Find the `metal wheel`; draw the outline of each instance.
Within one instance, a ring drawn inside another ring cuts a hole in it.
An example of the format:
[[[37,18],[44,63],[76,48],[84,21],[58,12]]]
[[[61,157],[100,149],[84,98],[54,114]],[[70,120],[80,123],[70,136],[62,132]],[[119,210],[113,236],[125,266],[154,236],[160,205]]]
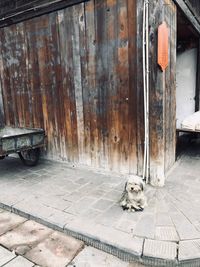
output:
[[[22,161],[24,165],[29,166],[35,166],[38,162],[40,155],[40,148],[35,148],[37,149],[32,149],[24,151],[22,151],[18,153],[20,158]]]

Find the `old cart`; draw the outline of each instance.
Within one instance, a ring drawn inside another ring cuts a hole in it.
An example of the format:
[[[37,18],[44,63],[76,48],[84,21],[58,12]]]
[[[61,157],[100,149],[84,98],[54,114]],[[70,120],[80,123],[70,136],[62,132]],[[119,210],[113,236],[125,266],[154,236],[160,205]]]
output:
[[[40,148],[44,146],[45,142],[45,133],[43,129],[18,128],[6,127],[2,128],[0,128],[0,159],[3,159],[10,154],[17,153],[22,161],[25,165],[32,166],[36,165],[39,159],[40,153]]]

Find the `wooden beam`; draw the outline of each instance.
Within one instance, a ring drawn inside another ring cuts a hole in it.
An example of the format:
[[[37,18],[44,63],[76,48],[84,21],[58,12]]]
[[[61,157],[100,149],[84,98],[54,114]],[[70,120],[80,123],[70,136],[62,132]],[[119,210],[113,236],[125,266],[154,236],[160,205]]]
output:
[[[2,91],[1,82],[0,85],[0,128],[4,126],[5,122],[4,117],[4,111],[3,102]]]
[[[200,22],[199,10],[198,9],[198,13],[195,8],[191,3],[190,1],[192,0],[187,1],[189,0],[184,0],[184,1],[188,7],[194,15],[198,22],[199,24]]]
[[[200,38],[198,42],[197,59],[197,67],[196,82],[196,86],[195,101],[195,111],[199,111],[200,107]]]
[[[72,6],[83,2],[87,2],[89,0],[67,0],[69,1],[63,0],[43,0],[39,3],[34,1],[27,5],[18,7],[5,13],[5,14],[1,15],[0,20],[0,28],[13,24],[42,15],[48,13]]]
[[[200,24],[198,19],[197,14],[193,14],[194,10],[191,10],[189,5],[186,4],[186,1],[182,0],[174,0],[174,1],[179,7],[187,18],[191,23],[195,29],[198,33],[199,35],[200,33]]]

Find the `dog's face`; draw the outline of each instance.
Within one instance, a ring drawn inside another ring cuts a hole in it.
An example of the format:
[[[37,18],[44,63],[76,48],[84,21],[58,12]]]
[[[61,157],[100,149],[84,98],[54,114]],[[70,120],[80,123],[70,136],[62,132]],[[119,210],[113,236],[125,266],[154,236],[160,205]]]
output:
[[[130,176],[126,184],[126,191],[130,193],[137,193],[144,190],[144,183],[140,177],[134,176]]]

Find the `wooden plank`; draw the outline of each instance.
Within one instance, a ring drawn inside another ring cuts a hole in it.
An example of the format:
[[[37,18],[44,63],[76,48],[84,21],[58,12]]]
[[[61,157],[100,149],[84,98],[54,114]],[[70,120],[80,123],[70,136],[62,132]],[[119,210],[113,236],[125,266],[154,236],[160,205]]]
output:
[[[52,95],[53,99],[52,99],[54,118],[54,138],[56,147],[55,150],[55,158],[63,159],[62,158],[61,149],[62,143],[62,139],[63,123],[64,117],[61,117],[61,103],[62,103],[60,95],[60,93],[62,97],[62,75],[59,74],[62,73],[61,68],[61,60],[59,52],[59,40],[57,18],[57,13],[55,12],[50,14],[49,13],[50,21],[50,30],[51,34],[50,41],[48,45],[49,49],[49,62],[50,66],[49,71],[51,73],[52,81]]]
[[[84,164],[85,157],[84,148],[84,120],[83,116],[84,112],[83,107],[82,83],[81,63],[80,50],[81,42],[80,44],[79,34],[79,30],[83,22],[81,19],[82,13],[84,9],[83,10],[83,5],[80,5],[72,7],[72,18],[71,16],[72,24],[72,31],[74,35],[72,39],[73,58],[73,71],[74,81],[75,99],[76,105],[77,127],[77,137],[78,149],[78,153],[79,163]]]
[[[129,127],[129,139],[128,137],[129,143],[129,147],[128,151],[129,157],[129,172],[132,173],[136,174],[138,173],[137,168],[137,160],[138,162],[137,153],[137,119],[138,121],[137,114],[137,109],[143,108],[137,104],[137,79],[136,75],[137,69],[137,58],[135,55],[137,54],[136,49],[136,45],[137,23],[137,1],[128,0],[127,2],[128,20],[128,36],[129,42],[128,40],[129,49],[128,53],[129,69],[129,94],[128,99],[129,113],[128,117],[129,117],[128,123]]]
[[[119,140],[120,142],[119,116],[118,103],[119,97],[118,78],[117,80],[118,75],[116,65],[117,67],[118,61],[118,10],[117,1],[107,0],[107,13],[108,11],[107,26],[108,50],[107,54],[108,58],[108,96],[109,100],[108,107],[108,130],[109,136],[108,145],[108,149],[109,157],[108,155],[109,166],[111,170],[115,170],[120,171],[120,163],[119,165],[120,159],[120,147]]]
[[[160,70],[157,65],[157,31],[159,24],[161,24],[164,19],[164,15],[162,11],[163,9],[164,11],[163,0],[155,1],[150,5],[149,15],[150,14],[149,20],[150,30],[150,43],[149,47],[150,55],[150,109],[150,165],[150,181],[152,185],[156,186],[160,186],[164,185],[165,175],[164,171],[165,169],[165,151],[164,153],[165,145],[165,89],[164,91],[165,85],[164,86],[165,77],[165,73]]]
[[[198,52],[197,57],[197,68],[196,83],[195,101],[195,111],[199,111],[200,109],[200,38],[198,41],[197,54]]]
[[[143,44],[142,35],[143,27],[142,29],[143,21],[143,1],[137,0],[137,17],[136,21],[137,29],[136,27],[137,35],[136,62],[136,76],[137,74],[136,81],[137,85],[136,96],[136,109],[137,113],[136,117],[137,117],[136,121],[137,125],[136,129],[137,129],[137,160],[137,172],[140,177],[143,173],[143,168],[144,146],[144,111],[143,90],[143,73],[142,75],[143,57],[142,50]]]
[[[176,42],[177,29],[176,26],[176,5],[170,0],[164,0],[164,20],[167,24],[168,29],[169,33],[169,49],[168,53],[169,57],[169,64],[165,72],[165,81],[163,89],[165,93],[164,103],[165,115],[164,119],[165,135],[165,149],[164,147],[165,159],[164,170],[165,174],[175,162],[175,157],[176,135],[176,80],[175,82],[176,76],[176,49],[177,51]]]
[[[46,46],[48,38],[48,17],[42,17],[42,19],[36,18],[36,31],[35,33],[37,37],[36,41],[37,51],[38,62],[40,82],[41,100],[42,104],[42,108],[43,122],[44,122],[43,126],[46,132],[47,136],[48,143],[47,144],[48,156],[52,158],[53,144],[52,138],[53,132],[53,128],[51,120],[51,113],[49,113],[49,107],[51,110],[51,104],[48,91],[48,79],[49,75],[46,74],[46,70],[48,71],[45,66],[46,66],[47,56]]]
[[[86,51],[87,55],[86,59],[87,71],[86,75],[87,75],[88,100],[89,105],[88,110],[90,113],[89,119],[90,121],[90,149],[91,165],[95,167],[99,167],[100,163],[100,159],[98,133],[98,112],[97,114],[98,108],[98,86],[96,76],[96,66],[97,62],[96,51],[97,42],[96,42],[95,19],[95,15],[96,13],[94,0],[89,2],[85,3],[85,12],[86,34]]]
[[[0,81],[0,128],[4,127],[5,125],[4,109],[3,97],[2,84],[2,78]],[[0,55],[0,63],[2,66],[2,59]]]
[[[107,22],[106,15],[107,17],[106,5],[106,1],[104,0],[95,2],[96,6],[95,7],[95,11],[96,39],[96,56],[97,60],[96,67],[96,76],[98,92],[97,112],[98,116],[97,118],[98,128],[98,145],[100,165],[101,168],[107,168],[108,160],[108,150],[107,127],[107,121],[108,99],[108,89],[107,85],[108,77],[108,61],[107,38]]]
[[[0,70],[0,127],[3,127],[5,125],[6,117],[6,113],[8,113],[6,106],[5,107],[4,102],[6,99],[6,94],[3,95],[4,83],[5,82],[4,77],[4,71],[3,52],[4,34],[4,30],[0,30],[0,67],[1,65]]]
[[[64,9],[64,14],[63,21],[60,25],[59,29],[60,39],[62,67],[63,68],[64,94],[64,101],[65,119],[66,135],[67,153],[67,157],[70,162],[76,161],[78,154],[77,128],[77,121],[76,106],[74,86],[73,61],[73,47],[72,40],[73,36],[72,27],[72,18],[71,16],[72,12],[72,8]]]
[[[42,107],[41,93],[40,86],[39,66],[38,53],[37,34],[36,36],[37,31],[36,20],[31,20],[33,21],[29,21],[25,22],[25,29],[27,41],[27,55],[29,64],[28,68],[29,84],[29,89],[31,93],[32,111],[33,120],[32,123],[34,127],[39,128],[43,128],[44,126]]]
[[[61,75],[63,81],[62,84],[62,94],[59,95],[63,98],[62,104],[61,113],[64,118],[62,131],[62,142],[63,150],[62,154],[63,158],[69,161],[71,160],[70,155],[72,143],[71,145],[71,134],[72,136],[71,130],[70,109],[68,81],[69,80],[68,73],[68,67],[67,63],[69,55],[68,54],[68,49],[67,44],[69,44],[65,41],[67,38],[67,34],[65,30],[67,26],[67,18],[66,20],[67,15],[65,10],[62,10],[57,13],[58,19],[58,31],[60,43],[59,46],[60,53],[59,51],[61,62],[61,66],[62,66],[60,75]]]
[[[129,172],[129,129],[131,121],[129,121],[129,89],[130,91],[129,84],[130,86],[129,79],[129,50],[128,21],[127,16],[128,18],[127,2],[122,0],[118,1],[118,23],[119,27],[118,36],[118,40],[119,44],[118,49],[118,62],[117,67],[118,79],[119,97],[118,102],[119,100],[119,111],[118,109],[119,115],[120,147],[119,153],[120,155],[120,172],[124,173]]]
[[[90,96],[88,88],[88,80],[87,73],[88,69],[87,54],[87,41],[86,37],[87,31],[86,26],[86,14],[84,11],[84,7],[83,5],[78,17],[79,21],[79,30],[80,50],[81,74],[82,91],[83,105],[83,110],[84,130],[84,150],[85,164],[91,166],[92,161],[91,158],[91,134],[90,115]]]
[[[18,125],[17,114],[18,111],[17,108],[15,97],[15,93],[14,89],[15,83],[15,68],[19,63],[18,59],[15,58],[15,40],[13,39],[12,32],[13,30],[15,33],[16,27],[12,25],[11,29],[5,29],[5,67],[7,74],[7,97],[9,109],[9,124],[13,126]]]
[[[175,161],[176,147],[176,64],[177,42],[177,14],[176,5],[170,0],[171,4],[166,5],[166,7],[169,11],[170,21],[170,62],[171,66],[170,70],[169,81],[170,94],[166,99],[170,102],[170,106],[167,114],[167,111],[166,113],[166,117],[168,113],[169,115],[169,143],[165,145],[169,147],[169,153],[165,156],[168,161],[168,165],[166,161],[165,168],[165,172],[166,172],[171,168]],[[166,130],[166,135],[168,135],[167,132]]]

